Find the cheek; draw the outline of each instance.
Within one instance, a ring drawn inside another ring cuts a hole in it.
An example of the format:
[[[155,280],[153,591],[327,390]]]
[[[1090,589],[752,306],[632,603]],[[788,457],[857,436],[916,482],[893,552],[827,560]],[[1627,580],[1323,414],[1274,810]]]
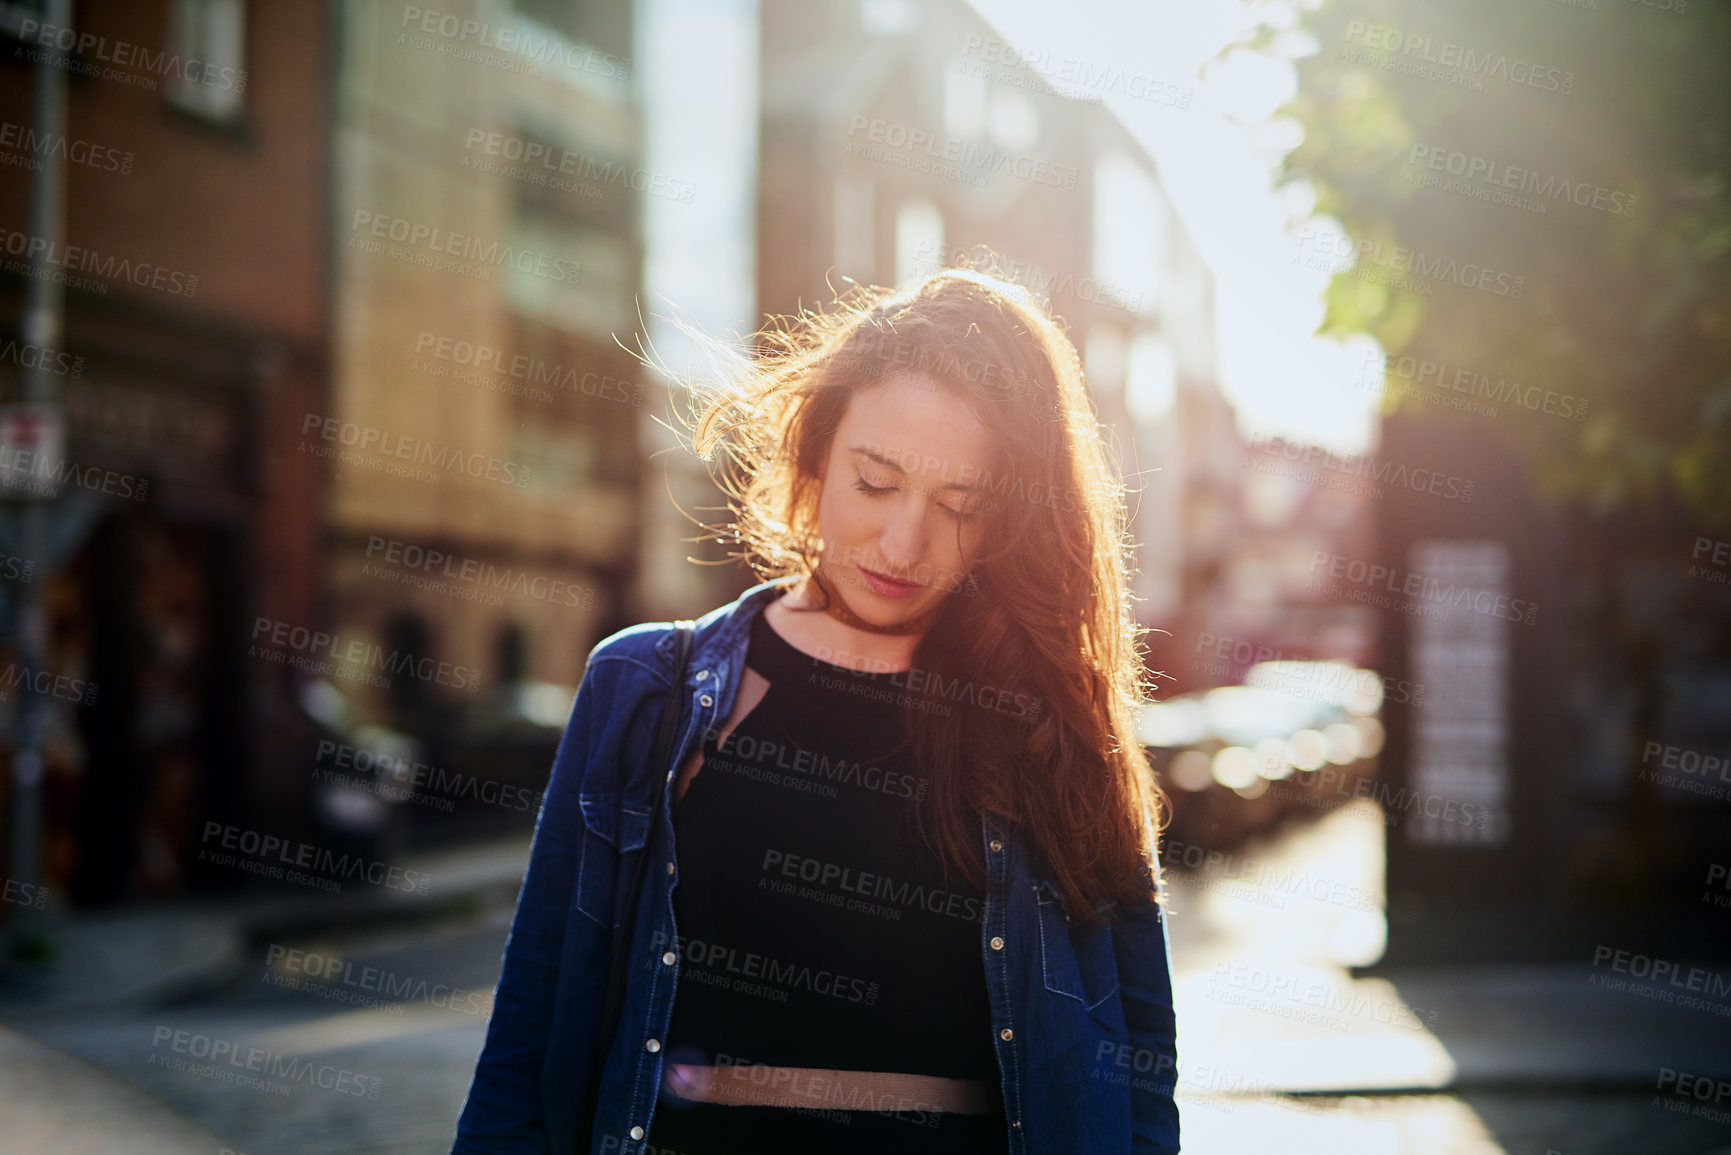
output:
[[[958,530],[955,523],[947,521],[941,531],[933,536],[930,547],[935,560],[950,569],[959,570],[965,568],[965,560],[980,553],[985,540],[984,531],[978,527],[964,524]]]
[[[953,536],[945,543],[945,548],[957,554],[954,564],[957,569],[965,569],[967,559],[977,558],[992,545],[994,534],[993,527],[989,519],[980,523],[963,527],[959,536],[960,550],[956,545],[958,537]]]
[[[858,534],[862,524],[862,505],[865,498],[845,488],[830,485],[825,487],[820,499],[818,508],[820,533],[827,541],[839,541]]]

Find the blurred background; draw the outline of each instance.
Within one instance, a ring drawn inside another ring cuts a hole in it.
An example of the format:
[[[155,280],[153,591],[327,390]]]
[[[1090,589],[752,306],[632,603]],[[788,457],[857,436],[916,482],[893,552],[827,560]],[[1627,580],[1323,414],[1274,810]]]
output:
[[[745,346],[764,318],[953,265],[1008,270],[1064,319],[1131,494],[1137,603],[1157,681],[1140,729],[1173,805],[1165,842],[1186,1152],[1731,1152],[1731,86],[1731,11],[1705,0],[1323,0],[1322,4],[1231,0],[433,0],[437,4],[40,0],[0,5],[0,1135],[17,1151],[445,1151],[478,1050],[540,794],[590,646],[630,623],[703,614],[754,582],[691,522],[719,517],[719,493],[667,426],[687,398],[638,353],[683,374],[715,370],[690,328]],[[269,1078],[232,1057],[265,1052]]]

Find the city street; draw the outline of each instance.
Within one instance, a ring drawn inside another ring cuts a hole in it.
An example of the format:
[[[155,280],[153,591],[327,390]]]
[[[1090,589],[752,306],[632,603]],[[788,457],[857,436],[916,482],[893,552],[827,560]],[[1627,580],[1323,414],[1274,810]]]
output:
[[[600,1001],[547,1007],[546,1038],[649,1056],[867,1069],[808,1088],[855,1140],[810,1138],[787,1104],[715,1091],[688,1136],[643,1079],[618,1130],[634,1155],[705,1155],[730,1119],[755,1155],[921,1145],[842,1110],[917,1101],[941,1148],[980,1092],[910,1077],[1005,1075],[1011,1116],[972,1119],[1025,1155],[1108,1155],[1094,1147],[1238,1155],[1731,1155],[1731,84],[1731,5],[1682,0],[1075,0],[469,0],[448,4],[4,1],[0,11],[0,647],[0,1155],[444,1155],[486,1036],[538,814],[575,861],[566,885],[531,889],[523,925],[597,928],[623,885],[612,849],[681,890],[685,919],[652,902],[616,945],[642,966],[655,1023],[587,1033]],[[697,780],[704,822],[661,846],[645,777],[681,798],[697,763],[668,739],[731,755]],[[1092,917],[1146,869],[1157,816],[1166,916],[1107,930]],[[1004,878],[1005,926],[987,925],[934,833]],[[554,1045],[544,1091],[553,1121],[586,1091]],[[1014,817],[981,844],[964,799]],[[497,1043],[538,1068],[541,1045]],[[1144,770],[1171,802],[1151,815]]]
[[[280,965],[272,970],[263,953],[234,986],[197,1001],[123,1015],[112,1012],[30,1023],[29,1034],[170,1108],[235,1150],[257,1155],[269,1152],[435,1152],[447,1150],[470,1072],[480,1048],[510,911],[497,908],[481,919],[389,933],[326,938],[292,944],[348,966],[340,975],[327,963],[316,964],[333,978],[317,983]],[[210,1064],[209,1051],[224,1043],[267,1051],[274,1069],[305,1073],[290,1083],[260,1075],[276,1087],[246,1087],[224,1081],[209,1070],[249,1074],[223,1057]],[[419,998],[357,1009],[339,997],[372,998],[366,988],[385,980],[365,972],[369,966],[411,985]],[[300,990],[277,986],[276,977],[306,981]],[[446,988],[458,993],[454,1010]]]
[[[1636,1087],[1515,1085],[1457,1094],[1375,1092],[1448,1081],[1455,1063],[1442,1040],[1418,1024],[1435,1022],[1445,1040],[1460,1010],[1406,1006],[1385,979],[1350,979],[1344,966],[1374,957],[1381,935],[1381,916],[1354,903],[1316,901],[1269,878],[1327,879],[1327,894],[1380,894],[1377,814],[1363,802],[1216,864],[1207,874],[1170,874],[1175,974],[1178,990],[1185,1150],[1203,1155],[1232,1152],[1514,1155],[1716,1155],[1731,1151],[1731,1127],[1654,1104],[1654,1094]],[[64,1117],[52,1150],[202,1150],[218,1155],[223,1146],[252,1155],[299,1152],[431,1153],[445,1151],[483,1032],[509,910],[496,903],[478,915],[389,931],[344,934],[268,944],[229,987],[178,1005],[28,1019],[13,1028],[69,1059],[21,1087],[20,1054],[1,1064],[12,1081],[0,1103],[0,1131],[10,1134],[56,1110]],[[1237,997],[1234,987],[1268,988],[1261,977],[1286,974],[1340,986],[1325,1015],[1293,1013],[1279,1001]],[[63,1141],[94,1115],[130,1130],[87,1146]],[[262,1086],[245,1084],[248,1047],[271,1055]],[[1262,1089],[1353,1086],[1367,1093],[1289,1095]],[[174,1141],[152,1148],[145,1136],[172,1135]],[[100,1114],[86,1110],[92,1095],[105,1096]]]

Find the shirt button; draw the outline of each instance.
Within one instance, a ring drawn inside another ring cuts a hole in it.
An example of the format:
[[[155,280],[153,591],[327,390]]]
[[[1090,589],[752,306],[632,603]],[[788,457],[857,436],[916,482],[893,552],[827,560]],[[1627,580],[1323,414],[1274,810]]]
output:
[[[671,876],[675,873],[675,864],[673,861],[669,861],[666,865],[666,873]]]
[[[662,1048],[659,1040],[651,1038],[645,1043],[646,1049],[649,1053],[656,1053]]]
[[[645,1134],[644,1129],[640,1126],[633,1126],[629,1132],[630,1139],[639,1140],[643,1139]]]
[[[1013,1031],[1008,1028],[1004,1028],[999,1032],[1001,1039],[1007,1042],[1013,1040]]]
[[[665,965],[672,966],[676,962],[677,956],[673,951],[667,951],[662,957],[662,961]]]
[[[994,936],[990,941],[990,945],[993,950],[1003,950],[1006,941],[1001,937]]]
[[[705,694],[699,697],[700,705],[707,708],[713,705],[713,696]]]
[[[708,679],[709,671],[705,669],[706,670],[700,670],[696,675],[696,679],[701,682]]]
[[[1000,852],[1003,848],[1002,840],[994,839],[990,843],[990,849],[994,852]]]

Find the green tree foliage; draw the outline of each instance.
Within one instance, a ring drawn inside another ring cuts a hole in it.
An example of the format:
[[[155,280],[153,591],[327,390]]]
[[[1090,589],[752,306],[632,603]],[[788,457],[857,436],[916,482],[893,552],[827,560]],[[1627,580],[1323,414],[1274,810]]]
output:
[[[1549,492],[1605,508],[1675,496],[1706,525],[1731,532],[1731,107],[1731,3],[1715,0],[1324,0],[1299,16],[1318,51],[1298,58],[1299,95],[1284,111],[1302,124],[1305,138],[1286,160],[1285,177],[1315,184],[1318,213],[1337,218],[1353,239],[1357,264],[1330,284],[1325,331],[1373,333],[1391,353],[1436,363],[1448,382],[1459,369],[1518,384],[1537,410],[1505,399],[1495,420],[1452,414],[1392,375],[1388,407],[1418,410],[1425,420],[1461,420],[1515,439]],[[1586,400],[1584,420],[1542,411],[1545,392]],[[1290,43],[1269,29],[1261,47]]]

